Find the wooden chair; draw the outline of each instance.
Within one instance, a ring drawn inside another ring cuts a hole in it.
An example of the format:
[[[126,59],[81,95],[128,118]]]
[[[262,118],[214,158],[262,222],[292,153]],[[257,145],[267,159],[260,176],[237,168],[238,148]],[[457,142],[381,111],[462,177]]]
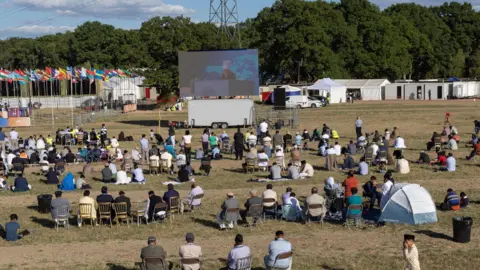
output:
[[[253,218],[254,223],[254,225],[256,221],[258,221],[262,222],[263,220],[263,205],[261,204],[255,204],[250,206],[246,215],[246,217],[250,217]],[[249,225],[251,225],[250,222]]]
[[[239,270],[250,270],[252,266],[252,260],[251,256],[246,257],[237,259],[236,265],[236,269]]]
[[[115,220],[117,225],[120,225],[120,221],[122,220],[126,220],[127,226],[128,228],[129,226],[129,220],[128,213],[127,209],[128,209],[126,201],[121,203],[114,203],[113,206],[115,213]]]
[[[166,212],[165,213],[163,221],[164,219],[165,221],[168,211],[168,207],[167,203],[163,202],[159,203],[158,203],[154,206],[153,217],[151,217],[153,221],[161,221],[162,219],[161,219],[159,215],[157,215],[158,212],[162,211]]]
[[[144,270],[155,269],[159,269],[166,270],[167,268],[162,258],[143,258],[142,263],[141,269]]]
[[[293,255],[293,252],[284,252],[286,253],[281,253],[277,255],[274,262],[273,267],[269,268],[272,270],[283,270],[291,268],[289,267],[291,266],[283,267],[277,267],[275,266],[278,260],[290,259],[290,262]]]
[[[307,222],[310,223],[320,223],[323,227],[323,220],[325,215],[324,214],[319,216],[314,216],[310,215],[310,210],[321,209],[322,209],[323,205],[321,204],[310,204],[312,205],[307,205]],[[318,220],[312,220],[312,218],[318,218]]]
[[[161,159],[160,162],[160,168],[159,166],[160,173],[166,172],[167,173],[169,172],[170,168],[168,166],[168,160],[164,159]]]
[[[349,205],[347,209],[346,220],[344,224],[344,226],[348,227],[353,226],[360,227],[362,218],[363,209],[363,205],[359,204],[357,205]],[[358,210],[361,212],[358,214],[351,214],[350,211],[352,210]]]
[[[131,213],[132,223],[134,223],[134,219],[136,218],[137,224],[137,226],[139,226],[141,222],[142,218],[145,219],[145,222],[148,226],[148,220],[145,216],[147,204],[148,204],[147,201],[137,201],[139,202],[135,202],[132,209],[131,208]]]
[[[274,217],[275,221],[277,217],[277,203],[275,199],[273,198],[264,198],[263,201],[263,219],[265,220],[267,216],[267,212],[271,212],[273,210]],[[272,203],[274,204],[271,206],[265,206],[265,203],[269,204]]]
[[[185,265],[200,265],[200,268],[198,269],[202,269],[201,266],[201,262],[200,258],[181,258],[180,261],[181,269],[185,269],[182,267]]]
[[[63,226],[68,229],[69,229],[69,218],[70,214],[69,211],[69,207],[67,204],[56,209],[56,217],[58,217],[54,220],[55,224],[55,227],[58,232],[58,226]]]
[[[99,218],[100,224],[105,219],[109,221],[111,228],[112,226],[112,203],[100,203],[98,204],[99,208]]]
[[[252,173],[255,171],[256,167],[257,164],[256,159],[246,159],[245,173],[249,173],[247,172],[252,171]]]
[[[174,218],[174,214],[179,214],[180,212],[180,201],[179,197],[172,197],[170,198],[169,199],[169,205],[168,214],[170,218],[170,220],[171,222]]]
[[[159,160],[150,160],[149,169],[150,175],[152,175],[152,173],[158,174],[160,170],[160,164]]]
[[[293,139],[289,139],[285,140],[285,152],[290,152],[293,144]]]
[[[203,211],[202,202],[200,201],[200,204],[196,206],[192,206],[193,200],[203,200],[202,199],[204,196],[203,192],[202,194],[197,194],[199,195],[194,196],[190,202],[190,206],[192,213],[194,210],[198,210],[203,216]]]
[[[372,165],[373,157],[373,149],[369,147],[366,149],[365,156],[365,162],[370,166]]]
[[[83,225],[83,222],[86,220],[90,220],[91,222],[91,226],[93,227],[96,222],[96,217],[92,215],[93,209],[92,204],[84,204],[80,203],[79,206],[79,214],[80,224]]]

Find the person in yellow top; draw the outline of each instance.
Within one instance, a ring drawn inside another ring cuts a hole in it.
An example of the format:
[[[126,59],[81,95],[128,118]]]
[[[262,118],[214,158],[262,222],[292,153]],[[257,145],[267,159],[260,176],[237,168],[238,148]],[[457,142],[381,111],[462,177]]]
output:
[[[52,146],[53,142],[53,139],[49,134],[46,139],[46,144],[47,142],[48,146]]]
[[[404,258],[407,263],[405,270],[421,270],[419,261],[418,256],[418,251],[415,244],[415,236],[413,235],[405,234],[404,237],[403,250],[403,254]]]
[[[332,136],[332,138],[335,139],[339,139],[339,135],[338,132],[334,129],[331,130]]]
[[[85,190],[83,194],[84,197],[80,198],[79,201],[79,205],[83,204],[87,204],[91,205],[91,212],[89,216],[89,217],[94,220],[92,222],[96,223],[97,214],[96,213],[96,209],[97,205],[95,200],[91,197],[90,196],[90,192],[89,190]],[[78,219],[78,223],[79,227],[81,227],[82,221],[79,214]]]

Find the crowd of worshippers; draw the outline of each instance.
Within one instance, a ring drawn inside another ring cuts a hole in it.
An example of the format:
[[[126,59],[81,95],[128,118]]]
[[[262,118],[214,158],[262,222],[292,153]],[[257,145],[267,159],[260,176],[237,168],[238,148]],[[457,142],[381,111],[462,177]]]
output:
[[[285,232],[276,230],[274,239],[269,243],[268,247],[267,254],[264,258],[265,269],[282,269],[291,270],[293,261],[292,243],[285,239]],[[171,269],[172,265],[167,260],[167,253],[154,236],[150,236],[147,240],[147,246],[141,249],[140,258],[145,269]],[[253,267],[252,258],[252,253],[242,234],[237,234],[234,239],[234,245],[230,250],[226,258],[226,262],[227,268],[231,270],[242,269],[249,269]],[[181,269],[190,270],[202,270],[200,262],[203,255],[201,246],[195,244],[195,237],[193,233],[187,233],[185,237],[185,244],[180,246],[178,252],[181,259]],[[147,260],[149,259],[157,259],[155,260]]]

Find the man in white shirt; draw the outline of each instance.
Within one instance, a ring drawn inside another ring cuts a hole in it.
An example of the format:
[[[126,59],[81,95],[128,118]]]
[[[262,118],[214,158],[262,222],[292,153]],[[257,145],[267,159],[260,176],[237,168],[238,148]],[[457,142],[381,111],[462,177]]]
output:
[[[117,170],[116,166],[113,162],[109,161],[109,165],[108,166],[112,173],[112,175],[114,179],[116,178]]]
[[[38,151],[45,149],[46,145],[45,147],[45,142],[43,138],[41,136],[37,141],[36,146]]]
[[[454,137],[450,135],[449,137],[449,141],[448,142],[447,147],[452,150],[458,150],[458,146],[456,140],[452,138]]]
[[[122,170],[118,170],[116,176],[116,185],[122,185],[129,184],[131,181],[131,177],[128,177],[126,172]]]
[[[138,165],[135,165],[134,170],[133,169],[132,173],[134,177],[133,176],[132,182],[139,182],[137,183],[145,184],[146,180],[143,173],[143,169],[138,167]]]
[[[341,155],[341,145],[338,144],[338,142],[335,142],[334,148],[335,152],[336,155],[339,156]]]
[[[336,150],[335,150],[333,145],[329,146],[331,147],[326,151],[326,156],[331,155],[336,155],[337,151],[336,153]]]
[[[114,135],[110,140],[110,145],[114,148],[120,147],[119,146],[119,145],[118,141],[115,137]]]
[[[389,193],[394,184],[392,180],[392,176],[391,173],[387,172],[384,177],[384,183],[382,186],[382,195],[380,208],[382,211],[384,207],[389,199],[390,194]]]
[[[179,168],[184,165],[186,165],[187,160],[186,157],[186,156],[182,150],[180,150],[180,151],[176,158],[176,163],[178,168]]]
[[[266,207],[272,207],[277,201],[277,194],[274,190],[273,192],[273,185],[271,184],[267,184],[266,189],[262,194],[262,199],[275,199],[275,202],[262,203]]]
[[[309,178],[313,177],[314,173],[314,170],[311,164],[308,163],[304,160],[302,160],[301,163],[301,170],[299,176],[302,178]]]
[[[15,129],[16,128],[12,128],[9,134],[10,143],[11,147],[11,150],[15,150],[18,149],[18,138],[19,134],[18,133]]]
[[[407,148],[405,144],[404,139],[402,137],[398,136],[399,137],[396,137],[394,144],[394,148],[397,149],[402,149]]]
[[[368,147],[372,149],[373,153],[373,157],[376,157],[379,149],[379,146],[374,142]]]
[[[267,155],[264,151],[265,150],[260,150],[257,155],[258,162],[258,166],[262,168],[267,168],[268,166],[268,161],[269,159]],[[262,160],[267,160],[265,161],[260,161]]]
[[[160,157],[161,160],[166,160],[167,168],[170,168],[170,172],[173,173],[172,165],[172,161],[173,157],[168,151],[164,150],[162,150]]]
[[[266,134],[268,129],[268,124],[265,119],[261,122],[263,123],[260,123],[259,127],[260,129],[262,139],[264,137],[265,137]]]
[[[141,157],[140,151],[139,153],[137,146],[134,150],[133,148],[131,155],[133,160],[136,162],[140,161]]]
[[[192,209],[196,206],[202,205],[201,204],[201,200],[203,199],[194,199],[195,196],[202,194],[204,194],[204,193],[203,189],[199,186],[196,184],[194,182],[191,186],[191,190],[188,196],[188,198],[182,200],[181,208],[180,211],[183,212],[184,210],[184,205],[190,206],[191,210]]]
[[[449,153],[447,158],[446,161],[446,167],[444,168],[442,168],[442,170],[447,171],[453,172],[456,171],[456,162],[455,158],[454,158],[452,153]]]

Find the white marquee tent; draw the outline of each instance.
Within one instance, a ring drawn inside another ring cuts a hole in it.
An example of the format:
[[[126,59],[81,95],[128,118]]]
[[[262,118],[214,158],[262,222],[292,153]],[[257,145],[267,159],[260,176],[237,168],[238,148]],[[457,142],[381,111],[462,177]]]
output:
[[[124,78],[114,77],[107,81],[103,82],[103,87],[104,91],[111,95],[111,100],[117,100],[125,102],[126,101],[131,101],[136,103],[136,100],[141,98],[141,88],[137,85],[141,85],[144,79],[143,77],[131,78]]]
[[[334,81],[329,78],[323,78],[325,79],[318,80],[312,85],[307,87],[308,90],[319,90],[321,96],[326,96],[328,92],[329,93],[331,98],[330,103],[338,103],[345,102],[346,100],[346,88],[345,86]]]
[[[398,223],[416,225],[418,224],[433,223],[437,222],[436,206],[429,192],[423,187],[417,184],[400,183],[394,185],[390,190],[388,199],[386,203],[383,203],[383,196],[382,199],[382,213],[379,219],[380,222]]]
[[[360,90],[362,100],[382,100],[382,91],[385,91],[385,86],[391,83],[386,79],[353,79],[349,80],[347,79],[345,80],[334,80],[338,83],[344,85],[349,90]]]

